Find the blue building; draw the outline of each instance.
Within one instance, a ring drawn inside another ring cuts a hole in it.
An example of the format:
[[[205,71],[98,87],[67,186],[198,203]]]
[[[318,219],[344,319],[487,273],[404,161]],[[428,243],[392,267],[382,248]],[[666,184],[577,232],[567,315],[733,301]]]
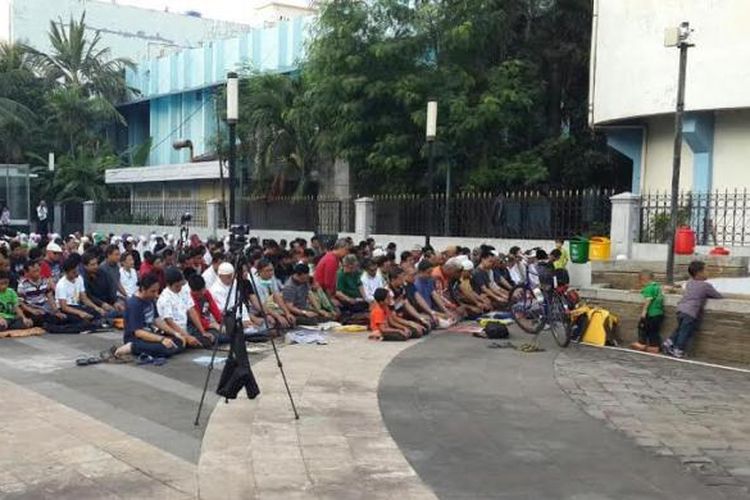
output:
[[[263,28],[254,28],[245,33],[229,38],[211,40],[198,47],[175,51],[162,57],[139,60],[136,70],[127,72],[127,83],[140,91],[140,95],[119,107],[129,126],[120,140],[123,146],[134,148],[151,139],[151,147],[146,166],[113,169],[106,172],[106,183],[130,186],[132,196],[140,198],[180,198],[207,199],[221,196],[216,180],[226,173],[220,170],[218,161],[191,162],[191,152],[187,149],[175,150],[173,142],[189,139],[193,145],[193,156],[205,159],[214,155],[217,132],[222,126],[216,104],[217,91],[226,83],[226,73],[247,68],[262,71],[287,73],[296,70],[298,61],[304,57],[305,41],[313,18],[309,16],[283,20]]]

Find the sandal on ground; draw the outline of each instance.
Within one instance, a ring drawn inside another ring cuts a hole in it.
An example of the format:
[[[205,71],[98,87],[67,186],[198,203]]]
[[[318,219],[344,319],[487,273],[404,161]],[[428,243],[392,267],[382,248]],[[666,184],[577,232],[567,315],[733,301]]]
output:
[[[506,342],[494,342],[490,343],[487,347],[489,348],[502,349],[506,349],[508,348],[513,349],[517,349],[517,348],[514,344],[509,341],[504,341]]]
[[[77,366],[87,366],[97,364],[103,361],[100,357],[82,357],[75,360]]]

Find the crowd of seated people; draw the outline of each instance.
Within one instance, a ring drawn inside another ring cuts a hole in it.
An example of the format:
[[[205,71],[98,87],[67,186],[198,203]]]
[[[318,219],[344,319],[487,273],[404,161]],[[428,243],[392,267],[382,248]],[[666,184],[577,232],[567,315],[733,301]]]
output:
[[[236,303],[242,303],[242,323],[245,334],[334,321],[369,326],[372,339],[399,340],[418,338],[437,328],[447,328],[461,320],[506,307],[511,287],[538,274],[533,266],[553,265],[560,258],[559,251],[550,257],[543,252],[530,259],[514,246],[506,257],[487,244],[475,249],[453,246],[437,251],[430,247],[416,247],[397,256],[397,245],[378,246],[372,238],[356,244],[349,238],[339,239],[326,248],[318,238],[274,241],[249,238],[240,261],[235,259],[227,239],[202,241],[195,234],[183,243],[163,236],[101,235],[86,236],[17,237],[0,245],[0,330],[40,327],[51,333],[77,333],[118,326],[124,330],[123,344],[112,349],[111,356],[140,355],[168,357],[189,348],[206,348],[228,340],[221,327],[226,309]]]

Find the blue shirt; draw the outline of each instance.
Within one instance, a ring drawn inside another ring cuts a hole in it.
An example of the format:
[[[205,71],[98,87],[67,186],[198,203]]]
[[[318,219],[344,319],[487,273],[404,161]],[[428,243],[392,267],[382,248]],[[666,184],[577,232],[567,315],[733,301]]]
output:
[[[124,317],[125,328],[124,329],[124,344],[135,340],[135,330],[149,329],[153,324],[155,320],[158,316],[158,312],[154,301],[148,301],[134,295],[127,299]]]
[[[435,284],[434,279],[430,278],[416,277],[414,284],[416,291],[426,302],[430,309],[433,309],[433,303],[432,294],[435,289]]]

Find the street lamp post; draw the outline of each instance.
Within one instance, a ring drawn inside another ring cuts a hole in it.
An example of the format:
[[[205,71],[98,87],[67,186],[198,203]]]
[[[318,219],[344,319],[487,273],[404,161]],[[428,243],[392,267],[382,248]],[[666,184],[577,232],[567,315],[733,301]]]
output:
[[[227,110],[226,110],[229,140],[228,159],[229,173],[228,171],[229,197],[229,225],[236,224],[236,217],[235,194],[236,188],[236,126],[238,119],[238,75],[234,72],[229,72],[227,76],[226,98],[227,102]]]
[[[426,139],[428,147],[428,212],[426,220],[425,241],[425,245],[429,247],[432,225],[432,219],[434,210],[433,189],[434,153],[434,143],[436,136],[438,102],[434,99],[430,99],[427,104],[426,131]]]
[[[674,249],[678,218],[677,216],[681,162],[681,156],[683,137],[683,124],[687,57],[689,48],[693,46],[689,41],[691,30],[688,22],[682,22],[678,28],[669,28],[665,30],[665,47],[679,47],[679,62],[678,85],[676,105],[673,161],[670,208],[671,210],[669,232],[666,278],[668,284],[674,284]]]

